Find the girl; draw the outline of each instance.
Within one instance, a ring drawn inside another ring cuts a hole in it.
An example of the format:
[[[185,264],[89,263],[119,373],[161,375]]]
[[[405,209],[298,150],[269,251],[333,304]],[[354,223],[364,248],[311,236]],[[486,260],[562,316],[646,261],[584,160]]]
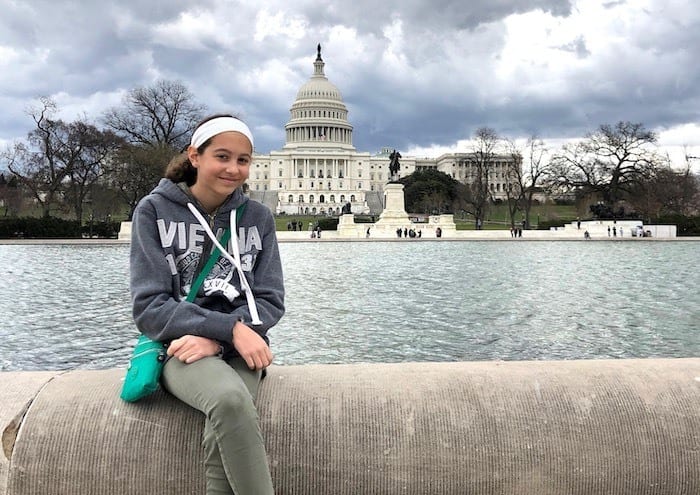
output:
[[[162,384],[175,397],[205,414],[204,441],[207,494],[265,495],[274,493],[254,402],[263,371],[273,360],[266,333],[284,314],[284,294],[283,279],[273,217],[267,207],[244,196],[241,187],[249,176],[253,150],[253,135],[245,123],[229,115],[217,115],[204,120],[195,130],[185,155],[169,163],[165,176],[151,193],[140,201],[133,216],[130,264],[133,315],[138,329],[152,339],[167,343],[168,358],[163,369]],[[231,228],[231,239],[205,279],[193,303],[185,300],[191,286],[225,231]]]

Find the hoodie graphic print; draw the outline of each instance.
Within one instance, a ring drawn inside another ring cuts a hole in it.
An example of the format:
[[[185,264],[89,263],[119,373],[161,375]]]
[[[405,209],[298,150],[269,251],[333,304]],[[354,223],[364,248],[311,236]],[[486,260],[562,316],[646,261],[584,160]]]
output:
[[[195,223],[187,225],[183,222],[169,221],[162,219],[156,219],[161,246],[166,253],[166,259],[174,276],[179,274],[180,284],[179,294],[183,299],[187,296],[194,281],[196,270],[200,263],[200,257],[204,256],[205,260],[209,258],[210,252],[202,253],[206,233],[202,226]],[[220,255],[202,285],[204,295],[209,296],[220,295],[232,302],[242,293],[240,280],[236,276],[236,269],[226,257]],[[244,272],[251,272],[257,257],[257,253],[263,250],[263,241],[257,226],[253,225],[249,227],[238,227],[238,248],[241,255],[241,265]],[[224,229],[219,229],[215,236],[220,239]],[[231,243],[236,241],[232,238],[226,247],[230,253]],[[235,210],[229,214],[235,215]]]

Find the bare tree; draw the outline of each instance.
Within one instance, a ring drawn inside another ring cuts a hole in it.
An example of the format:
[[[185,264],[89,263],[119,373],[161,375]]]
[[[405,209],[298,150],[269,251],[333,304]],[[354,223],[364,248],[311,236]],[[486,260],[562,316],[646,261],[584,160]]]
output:
[[[518,147],[515,142],[508,140],[506,143],[508,150],[509,159],[506,164],[505,175],[505,187],[506,203],[510,220],[511,228],[515,226],[517,212],[521,210],[522,206],[524,189],[523,186],[524,179],[522,165],[523,159],[522,152]],[[529,220],[526,224],[529,225]]]
[[[491,193],[490,184],[497,148],[501,139],[493,128],[481,127],[475,132],[472,153],[473,157],[470,165],[470,175],[465,186],[466,195],[465,202],[469,213],[473,215],[478,225],[483,225],[483,221],[489,205],[493,198]]]
[[[122,146],[123,142],[117,135],[110,131],[101,131],[94,126],[83,121],[77,121],[70,124],[68,135],[69,142],[67,148],[71,150],[70,155],[67,156],[67,176],[69,180],[67,184],[67,196],[71,202],[77,221],[82,224],[83,214],[83,206],[87,199],[94,200],[89,196],[93,186],[104,177],[108,170],[107,165],[113,160],[118,149]]]
[[[647,131],[641,123],[619,122],[614,126],[606,124],[600,126],[595,132],[587,134],[583,141],[566,145],[553,159],[553,175],[560,186],[579,192],[599,195],[606,204],[613,207],[633,190],[634,186],[651,177],[655,169],[664,164],[664,159],[656,151],[657,135],[653,132]]]
[[[32,195],[41,207],[45,217],[50,216],[52,210],[61,199],[61,195],[65,180],[69,172],[65,157],[70,153],[66,148],[67,125],[60,120],[54,120],[50,117],[58,110],[55,103],[50,97],[40,97],[40,107],[30,110],[30,114],[37,127],[28,134],[27,143],[15,143],[12,148],[3,153],[2,157],[6,163],[9,170]]]
[[[533,135],[527,140],[526,149],[529,164],[521,175],[520,186],[523,192],[522,205],[525,215],[526,224],[530,226],[530,214],[535,201],[535,194],[540,190],[549,193],[548,181],[551,176],[551,170],[550,151],[542,140],[537,135]]]
[[[700,211],[700,182],[697,176],[691,172],[689,164],[682,170],[675,170],[668,166],[657,169],[652,177],[636,185],[629,202],[636,211],[645,218],[657,218],[663,215],[672,215],[691,216]]]
[[[157,184],[168,161],[188,144],[188,137],[202,118],[206,107],[195,102],[192,94],[181,82],[162,80],[152,86],[135,88],[126,95],[121,106],[110,109],[104,114],[104,123],[128,142],[121,151],[110,172],[110,181],[130,207],[129,220],[138,201],[144,196]]]
[[[4,173],[0,173],[0,206],[3,206],[5,217],[10,216],[16,216],[20,210],[22,202],[22,195],[19,182],[16,176],[12,175],[7,179]]]
[[[167,145],[154,146],[144,145],[127,145],[122,148],[112,164],[108,175],[111,186],[119,192],[119,196],[124,200],[129,207],[128,219],[131,220],[134,210],[140,199],[150,192],[162,177],[167,164],[173,156],[173,150]]]
[[[133,88],[124,98],[121,106],[109,109],[104,115],[104,124],[133,145],[161,146],[166,145],[178,150],[187,144],[187,138],[202,118],[205,106],[195,103],[193,94],[179,81],[159,80],[153,86]]]

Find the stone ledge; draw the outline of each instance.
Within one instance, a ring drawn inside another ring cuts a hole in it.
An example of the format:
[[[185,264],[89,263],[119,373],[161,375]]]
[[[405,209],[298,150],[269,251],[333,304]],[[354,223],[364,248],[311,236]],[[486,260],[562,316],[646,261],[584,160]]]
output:
[[[261,388],[258,406],[277,494],[363,494],[378,493],[463,494],[467,493],[610,494],[700,493],[700,358],[675,359],[272,366]],[[19,381],[35,384],[27,392],[39,390],[21,422],[1,494],[131,494],[154,493],[185,494],[204,493],[200,441],[201,415],[161,392],[137,404],[126,404],[118,398],[123,369],[97,371],[84,370],[58,374],[48,382],[46,373],[0,373],[4,422],[27,403],[16,395]]]

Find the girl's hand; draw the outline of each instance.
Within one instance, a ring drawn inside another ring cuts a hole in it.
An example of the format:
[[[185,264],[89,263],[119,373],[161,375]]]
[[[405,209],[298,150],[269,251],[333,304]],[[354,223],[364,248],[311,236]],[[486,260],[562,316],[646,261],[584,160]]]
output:
[[[187,364],[190,364],[205,357],[217,355],[221,348],[218,342],[209,338],[191,335],[185,335],[183,337],[173,340],[167,348],[167,354],[174,357]]]
[[[233,345],[250,369],[255,370],[261,370],[269,366],[273,360],[273,356],[268,346],[262,337],[248,326],[238,320],[233,329]]]

